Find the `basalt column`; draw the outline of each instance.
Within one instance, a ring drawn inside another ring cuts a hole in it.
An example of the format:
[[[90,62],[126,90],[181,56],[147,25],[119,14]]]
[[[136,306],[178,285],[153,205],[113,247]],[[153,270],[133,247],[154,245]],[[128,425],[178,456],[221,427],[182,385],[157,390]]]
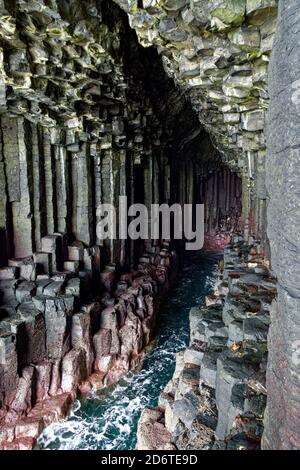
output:
[[[162,61],[155,49],[144,50],[139,44],[135,34],[129,27],[126,15],[112,2],[45,1],[41,2],[0,2],[0,35],[3,39],[0,52],[0,393],[0,448],[11,449],[32,448],[40,431],[48,424],[65,416],[78,391],[84,392],[113,382],[137,365],[152,337],[159,303],[176,272],[177,256],[169,238],[150,240],[151,219],[146,228],[146,240],[129,240],[121,233],[120,206],[119,197],[127,196],[127,204],[144,204],[150,216],[151,203],[193,203],[200,198],[197,184],[201,169],[206,176],[218,166],[219,154],[199,122],[190,102],[163,69]],[[103,215],[99,209],[100,204],[110,204],[116,212],[109,227],[114,239],[103,239],[97,228]]]
[[[178,90],[182,91],[190,102],[202,127],[207,131],[214,146],[219,152],[223,165],[239,175],[242,181],[242,211],[241,224],[246,240],[252,235],[259,236],[263,241],[264,249],[268,248],[266,236],[266,217],[267,197],[265,185],[265,161],[266,153],[265,130],[265,118],[269,100],[267,83],[268,65],[276,29],[277,9],[277,0],[204,1],[172,0],[156,1],[114,0],[127,12],[130,25],[136,32],[140,42],[144,47],[155,46],[159,52],[167,75],[173,79]],[[187,144],[191,138],[195,140],[200,130],[199,126],[182,140]]]
[[[118,197],[126,197],[128,205],[143,204],[150,215],[152,204],[205,204],[206,248],[224,248],[233,232],[239,232],[237,246],[244,232],[246,245],[253,234],[266,241],[265,137],[264,118],[268,105],[266,79],[277,14],[276,0],[225,0],[225,13],[218,0],[209,2],[176,0],[156,1],[49,0],[12,2],[0,0],[0,312],[0,432],[0,446],[7,448],[31,447],[41,429],[54,420],[65,415],[78,390],[85,392],[96,386],[104,386],[113,382],[137,365],[152,336],[160,299],[166,292],[177,266],[177,248],[172,235],[150,240],[151,221],[138,229],[145,239],[127,239],[121,222],[126,222]],[[283,229],[274,215],[274,227],[270,221],[269,234],[273,244],[274,260],[282,289],[278,304],[280,310],[288,309],[297,296],[297,284],[287,271],[282,244],[277,241]],[[270,214],[272,219],[278,206],[284,212],[276,183],[280,177],[281,159],[269,170]],[[98,208],[104,203],[116,210],[108,228],[112,238],[103,239],[98,229],[104,215]],[[267,417],[271,424],[277,416],[271,401]],[[294,207],[287,204],[286,217],[291,226]],[[275,103],[270,115],[274,117],[274,129],[278,126]],[[291,156],[291,168],[285,167],[295,178],[294,161]],[[272,442],[267,426],[265,442]],[[289,246],[295,246],[297,241],[294,233]],[[291,189],[297,183],[290,177]],[[279,66],[275,56],[273,69]],[[282,192],[288,194],[283,181]],[[272,369],[269,374],[272,389]]]
[[[225,169],[199,178],[199,185],[200,201],[205,205],[205,248],[221,248],[229,243],[231,235],[238,232],[242,229],[241,222],[241,207],[242,181],[238,174],[229,171]]]

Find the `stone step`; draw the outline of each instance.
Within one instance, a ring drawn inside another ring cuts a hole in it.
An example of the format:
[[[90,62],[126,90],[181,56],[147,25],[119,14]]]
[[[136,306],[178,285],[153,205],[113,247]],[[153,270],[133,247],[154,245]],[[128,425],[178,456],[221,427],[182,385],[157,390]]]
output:
[[[74,242],[74,244],[70,246],[68,246],[68,260],[73,261],[83,262],[84,256],[84,245],[80,242]]]
[[[36,265],[37,274],[51,274],[52,268],[52,255],[51,253],[37,252],[33,255],[34,263],[35,261]]]
[[[18,268],[14,266],[14,267],[11,266],[9,267],[0,268],[0,281],[12,280],[17,279],[17,278],[19,275],[19,270]]]
[[[210,387],[212,388],[216,388],[217,363],[217,360],[220,354],[219,352],[209,351],[204,354],[200,368],[200,380]]]
[[[243,322],[233,321],[229,326],[229,345],[232,343],[246,341],[251,341],[263,343],[267,343],[268,325],[263,317],[253,317],[251,318],[246,318]]]
[[[199,366],[200,366],[203,358],[204,352],[205,351],[198,350],[193,344],[192,346],[184,350],[184,363],[187,364],[193,364]]]
[[[178,387],[178,390],[181,395],[186,395],[188,392],[197,390],[199,387],[200,371],[200,367],[193,364],[185,364],[185,365],[180,375]]]
[[[191,332],[199,322],[205,319],[207,319],[211,321],[220,321],[222,318],[222,307],[220,306],[212,306],[208,307],[194,307],[190,310],[189,314],[190,330]]]
[[[224,338],[228,339],[228,329],[221,320],[220,322],[214,322],[208,323],[205,329],[205,334],[208,340],[212,337]]]
[[[37,289],[35,283],[26,281],[22,281],[22,282],[18,284],[17,288],[15,293],[17,301],[20,303],[24,302],[29,301],[33,298],[32,297],[36,295],[36,291]]]
[[[19,276],[24,279],[28,281],[34,281],[36,278],[36,265],[34,261],[33,257],[25,257],[27,258],[13,259],[8,260],[8,262],[9,266],[17,268],[19,271]]]
[[[68,260],[63,263],[63,268],[66,272],[67,271],[75,273],[78,273],[80,268],[80,262],[78,261],[72,261]]]
[[[44,287],[43,291],[43,295],[49,297],[56,297],[60,295],[63,292],[65,283],[64,281],[52,281]]]

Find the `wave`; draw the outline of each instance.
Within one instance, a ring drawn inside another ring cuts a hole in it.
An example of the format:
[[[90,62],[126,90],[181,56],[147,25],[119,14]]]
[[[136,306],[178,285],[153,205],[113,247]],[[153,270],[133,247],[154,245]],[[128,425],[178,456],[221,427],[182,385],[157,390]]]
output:
[[[96,392],[81,402],[76,401],[68,418],[46,428],[39,438],[37,448],[47,450],[55,449],[64,450],[129,450],[135,448],[137,424],[142,410],[148,406],[156,406],[160,393],[172,376],[174,371],[176,353],[186,347],[189,337],[189,327],[188,312],[193,305],[203,303],[205,297],[215,284],[217,273],[216,265],[219,258],[215,256],[194,256],[188,257],[186,266],[182,270],[177,283],[162,307],[158,322],[158,335],[155,347],[148,352],[144,360],[143,368],[137,373],[131,372],[117,384],[106,389]]]

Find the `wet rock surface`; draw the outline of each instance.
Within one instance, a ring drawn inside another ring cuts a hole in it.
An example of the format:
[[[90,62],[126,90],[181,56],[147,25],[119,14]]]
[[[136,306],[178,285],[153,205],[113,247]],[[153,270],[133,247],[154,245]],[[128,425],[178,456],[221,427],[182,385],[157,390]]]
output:
[[[267,211],[266,168],[266,145],[265,122],[269,104],[268,81],[268,68],[276,30],[277,20],[278,0],[256,1],[245,0],[239,1],[223,1],[213,0],[209,2],[196,1],[176,2],[159,1],[143,2],[120,0],[114,0],[128,15],[130,26],[136,31],[139,41],[143,47],[155,46],[161,56],[164,68],[168,76],[172,78],[177,87],[183,91],[191,103],[200,123],[209,134],[212,141],[226,167],[238,172],[242,180],[242,186],[227,185],[226,179],[219,183],[225,187],[228,194],[240,194],[243,209],[242,214],[242,222],[246,229],[266,240]],[[212,195],[204,198],[206,210],[205,219],[209,218],[206,244],[213,249],[223,247],[229,242],[231,234],[240,230],[237,206]],[[217,183],[204,178],[200,183],[200,192],[208,185]],[[224,206],[228,208],[224,218]],[[219,220],[216,226],[213,221]]]
[[[299,198],[298,191],[299,169],[299,89],[298,42],[299,6],[297,0],[151,1],[122,0],[85,2],[57,0],[0,2],[0,419],[4,430],[3,447],[18,449],[30,447],[44,422],[26,415],[33,404],[48,402],[37,409],[49,422],[63,415],[79,381],[86,391],[103,375],[109,384],[137,363],[142,346],[150,341],[156,307],[154,299],[168,284],[172,253],[169,247],[118,240],[100,240],[96,228],[101,218],[96,210],[101,202],[119,207],[118,196],[127,195],[130,202],[159,203],[205,203],[206,246],[212,249],[224,247],[234,232],[244,233],[245,244],[225,252],[222,283],[207,299],[207,309],[191,316],[191,346],[185,357],[179,387],[174,419],[170,400],[165,396],[168,419],[179,437],[184,405],[193,419],[195,383],[198,379],[212,389],[226,411],[213,434],[220,440],[215,447],[246,448],[251,434],[254,449],[263,431],[251,414],[264,407],[257,397],[246,402],[240,394],[246,375],[257,384],[261,368],[265,371],[268,334],[269,361],[267,368],[268,403],[265,419],[264,448],[299,449],[299,314]],[[196,417],[197,426],[181,440],[178,447],[191,440],[195,446],[210,446],[211,428]],[[268,268],[262,261],[263,253],[270,260],[278,282],[278,298],[273,300],[276,281],[268,276]],[[193,430],[202,425],[205,439],[198,442]],[[192,405],[189,409],[185,395],[193,393]],[[229,376],[227,389],[218,375]],[[232,422],[236,412],[236,435],[232,434]],[[261,246],[253,245],[252,235],[261,240]],[[271,103],[266,129],[265,123],[270,97]],[[116,219],[113,229],[120,229],[120,221]],[[271,50],[274,57],[268,73]],[[91,383],[84,382],[92,372]]]
[[[251,178],[251,166],[255,167],[263,178],[266,143],[264,134],[265,122],[265,114],[268,108],[267,71],[276,28],[277,10],[278,0],[256,1],[245,0],[237,1],[187,1],[177,2],[159,1],[143,2],[120,0],[114,0],[127,12],[131,27],[136,30],[140,43],[145,47],[152,45],[158,48],[162,57],[166,72],[173,78],[178,86],[186,90],[197,113],[200,121],[209,132],[228,165],[244,169],[245,174]],[[263,200],[262,188],[259,182],[256,188]]]
[[[150,254],[145,253],[148,262],[134,274],[128,275],[129,283],[122,284],[122,293],[109,294],[113,305],[109,307],[100,302],[87,303],[80,291],[81,279],[72,273],[64,272],[50,277],[49,272],[47,282],[43,284],[39,281],[24,281],[14,272],[14,287],[10,295],[11,300],[16,299],[9,305],[14,314],[0,322],[1,363],[0,368],[0,426],[1,430],[0,449],[20,449],[31,448],[44,428],[51,423],[66,416],[79,391],[86,393],[91,390],[114,382],[136,366],[141,359],[144,349],[151,340],[159,303],[175,275],[177,267],[176,253],[168,251],[168,242],[164,242],[163,258],[160,254],[161,248],[158,244]],[[160,282],[160,264],[166,255],[169,260],[169,267],[165,272],[165,283]],[[117,281],[117,273],[110,269],[114,275],[111,286],[114,287]],[[51,250],[56,250],[51,237]],[[139,311],[143,304],[143,312],[142,319]],[[64,293],[69,287],[69,294]]]
[[[190,347],[183,352],[177,354],[177,366],[173,377],[166,387],[159,400],[159,422],[164,422],[166,430],[170,435],[170,443],[180,450],[211,449],[259,449],[263,430],[263,420],[266,403],[266,392],[267,334],[271,309],[276,295],[276,280],[269,270],[259,242],[252,240],[251,246],[245,243],[242,237],[236,236],[225,250],[224,259],[213,295],[216,303],[212,304],[211,295],[206,298],[207,306],[193,307],[190,312]],[[234,305],[234,311],[238,321],[226,322],[231,305]],[[148,449],[150,445],[144,436],[142,441],[138,439],[137,449]],[[238,335],[232,327],[233,323],[239,323]],[[143,426],[148,415],[145,411],[143,421]],[[234,275],[235,283],[229,282]],[[164,419],[160,414],[164,409]],[[155,414],[156,409],[148,411]],[[237,283],[241,289],[236,290]],[[252,304],[255,298],[255,308]]]

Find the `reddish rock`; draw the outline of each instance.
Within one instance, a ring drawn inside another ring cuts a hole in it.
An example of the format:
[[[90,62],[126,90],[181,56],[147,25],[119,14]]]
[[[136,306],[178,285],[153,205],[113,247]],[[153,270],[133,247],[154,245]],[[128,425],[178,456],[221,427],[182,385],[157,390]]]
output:
[[[45,426],[57,421],[67,416],[74,401],[77,395],[73,392],[71,393],[64,393],[60,395],[38,403],[28,414],[28,418],[32,418],[32,420],[39,422],[42,418]]]
[[[88,375],[86,365],[86,354],[85,350],[81,349],[77,350],[72,349],[69,353],[66,354],[62,361],[62,371],[61,388],[63,392],[70,392],[76,389],[76,388],[82,381],[86,379]]]
[[[108,292],[112,292],[115,283],[116,277],[114,270],[113,270],[108,267],[106,267],[104,271],[100,274],[101,283],[103,286]]]
[[[123,328],[121,327],[124,326],[127,314],[126,304],[124,300],[123,299],[119,299],[119,301],[117,305],[116,304],[115,309],[117,316],[117,323],[119,328]]]
[[[104,328],[112,330],[116,328],[117,328],[117,317],[115,309],[113,306],[104,309],[101,314],[101,319],[100,324],[101,328]]]
[[[87,381],[86,381],[82,383],[78,386],[78,390],[82,396],[87,395],[92,392],[92,386],[88,379]]]
[[[128,373],[130,367],[130,363],[128,357],[126,356],[122,356],[115,360],[113,365],[109,370],[106,378],[107,382],[107,384],[112,384],[116,382],[121,378]]]
[[[152,326],[152,318],[150,317],[146,317],[142,322],[143,338],[143,342],[145,345],[149,344],[150,340],[151,340]]]
[[[154,300],[154,295],[164,292],[153,278],[158,273],[163,274],[163,282],[167,280],[168,270],[166,266],[156,267],[149,262],[145,264],[144,274],[137,272],[123,276],[117,287],[115,299],[111,293],[116,280],[114,266],[108,266],[101,278],[107,290],[105,310],[96,302],[84,306],[79,313],[73,314],[74,302],[74,295],[55,294],[50,298],[43,297],[41,292],[23,309],[24,321],[16,325],[16,335],[1,335],[0,340],[2,362],[0,366],[0,419],[5,417],[0,434],[0,448],[28,449],[35,445],[38,436],[46,426],[66,416],[75,399],[78,389],[84,395],[117,381],[127,373],[129,369],[140,367],[144,354],[144,346],[149,343],[154,319],[159,302],[160,295]],[[69,273],[57,273],[50,282],[63,284],[68,279]],[[18,378],[18,368],[23,370],[22,377]],[[25,367],[28,362],[34,366]],[[157,264],[162,258],[158,257]]]
[[[13,425],[1,425],[0,430],[0,449],[3,444],[11,442],[15,439],[15,426]]]
[[[28,438],[37,439],[43,430],[45,426],[44,420],[42,416],[38,421],[37,419],[28,417],[30,418],[26,418],[22,421],[19,421],[16,426],[15,429],[15,437],[18,439],[24,438]]]
[[[32,404],[33,381],[34,371],[34,367],[26,367],[23,371],[22,376],[19,380],[18,387],[17,391],[16,391],[14,399],[10,406],[10,409],[15,411],[19,417],[21,416],[27,411],[31,408]],[[9,413],[6,417],[7,421],[9,418]]]
[[[42,363],[34,366],[35,372],[35,380],[36,386],[35,393],[37,401],[41,401],[47,399],[49,395],[48,394],[50,388],[51,380],[52,366],[52,362],[46,361]]]
[[[95,389],[100,389],[104,387],[103,381],[104,375],[99,373],[95,373],[90,376],[89,380],[94,390]]]
[[[98,331],[93,337],[93,341],[95,352],[94,370],[98,371],[102,371],[107,372],[108,368],[111,361],[111,357],[110,353],[112,342],[112,330],[104,328]]]
[[[28,437],[26,438],[20,438],[16,439],[12,442],[3,444],[2,449],[3,450],[8,450],[12,451],[19,450],[24,451],[28,450],[32,450],[36,443],[36,439]],[[1,450],[1,445],[0,448]]]

